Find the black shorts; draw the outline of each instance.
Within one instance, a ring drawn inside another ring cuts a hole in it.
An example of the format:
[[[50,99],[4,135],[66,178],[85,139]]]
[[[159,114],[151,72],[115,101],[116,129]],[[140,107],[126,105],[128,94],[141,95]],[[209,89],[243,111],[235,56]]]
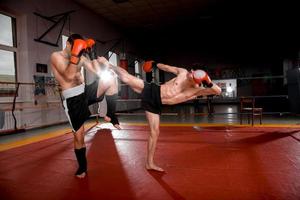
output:
[[[150,83],[144,82],[144,88],[141,94],[141,105],[143,109],[152,113],[159,114],[160,116],[161,112],[162,104],[161,100],[160,91],[160,86],[154,83]]]
[[[98,83],[98,79],[91,84],[89,85],[82,84],[78,86],[65,90],[62,92],[63,102],[64,109],[71,126],[74,132],[75,132],[81,127],[91,114],[89,109],[89,105],[103,100],[104,96],[97,97]]]

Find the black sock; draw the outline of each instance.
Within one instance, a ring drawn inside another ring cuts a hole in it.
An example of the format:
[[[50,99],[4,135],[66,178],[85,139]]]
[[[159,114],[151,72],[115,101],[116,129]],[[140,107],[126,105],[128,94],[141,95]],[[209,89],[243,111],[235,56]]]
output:
[[[116,109],[116,105],[118,97],[118,95],[116,94],[112,95],[105,95],[107,103],[107,116],[111,118],[111,123],[114,125],[119,124],[119,122],[117,116],[115,115]]]
[[[79,167],[75,174],[75,175],[79,175],[87,171],[87,166],[86,151],[86,147],[84,147],[80,149],[75,149],[75,153]]]

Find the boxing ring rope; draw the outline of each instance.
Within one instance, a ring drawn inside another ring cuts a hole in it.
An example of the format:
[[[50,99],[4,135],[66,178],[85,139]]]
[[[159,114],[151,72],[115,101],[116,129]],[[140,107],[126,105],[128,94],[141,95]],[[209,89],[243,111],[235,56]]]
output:
[[[229,104],[227,103],[235,104],[239,108],[240,97],[233,97],[235,98],[227,97],[214,97],[209,101],[209,97],[198,97],[198,98],[179,104],[196,104],[192,101],[200,101],[197,104],[204,108],[205,106],[210,107],[214,105],[223,104]],[[185,113],[185,115],[196,116],[214,116],[231,115],[226,118],[232,117],[232,115],[236,115],[236,118],[241,115],[247,115],[247,113],[240,113],[238,108],[234,113],[233,111],[229,112],[201,112]],[[285,101],[284,102],[288,100],[288,95],[262,95],[260,96],[246,96],[258,100],[262,100],[266,101],[271,100]],[[263,111],[263,115],[277,115],[281,116],[284,115],[288,115],[297,116],[297,115],[285,110],[281,111],[275,111],[264,109]],[[134,110],[141,110],[138,112],[134,112],[129,109],[129,111],[119,112],[115,113],[120,116],[140,116],[145,115],[143,111],[139,108]],[[137,104],[139,104],[142,99],[134,97],[132,98],[126,98],[128,97],[123,98],[121,94],[117,102],[127,102]],[[181,115],[177,112],[165,112],[163,111],[162,115],[178,116]],[[240,78],[241,80],[258,79],[263,78],[261,77],[248,77],[244,78]],[[131,90],[127,84],[123,83],[119,85],[123,88],[126,88],[126,90]],[[277,78],[282,78],[282,76],[278,76]],[[263,77],[264,78],[271,78],[269,77]],[[135,95],[136,97],[136,92]]]
[[[234,119],[238,122],[239,117],[243,116],[247,116],[250,114],[248,113],[243,113],[239,112],[239,101],[240,97],[239,97],[234,100],[235,101],[231,100],[231,103],[235,105],[236,109],[236,111],[231,111],[223,112],[217,111],[209,112],[208,108],[206,112],[204,111],[200,112],[198,111],[194,111],[190,113],[188,112],[183,113],[179,111],[166,112],[164,110],[161,115],[164,116],[173,116],[178,117],[184,115],[187,117],[207,117],[217,119]],[[199,105],[203,108],[204,107],[212,107],[212,105],[208,105],[208,102],[217,106],[223,103],[227,100],[216,98],[213,102],[209,101],[207,97],[198,98],[194,99],[200,101]],[[139,109],[135,109],[135,111],[128,111],[118,112],[115,114],[122,117],[133,116],[144,116],[145,114],[143,110]],[[265,116],[269,115],[288,116],[298,116],[295,114],[290,113],[292,112],[286,111],[264,111],[263,114]],[[288,99],[288,95],[274,95],[270,96],[250,96],[251,98],[260,99],[270,99],[279,98]],[[118,99],[118,102],[127,102],[132,103],[136,102],[140,103],[141,99],[134,98],[136,99]],[[193,100],[190,100],[179,105],[193,104]],[[194,106],[189,106],[192,107]]]
[[[6,82],[0,82],[0,134],[21,131],[28,129],[35,128],[59,124],[68,122],[61,103],[60,91],[58,85],[45,83],[28,83],[20,82],[16,83]],[[205,109],[208,104],[208,98],[202,97],[174,106],[163,106],[172,108],[171,110],[163,109],[162,116],[179,117],[183,116],[198,117],[213,116],[218,118],[238,118],[239,110],[227,112],[213,111],[215,112],[209,112]],[[117,115],[121,117],[140,116],[145,115],[140,106],[140,95],[134,92],[130,87],[122,83],[120,87],[127,86],[126,89],[129,95],[125,98],[122,97],[122,89],[119,92],[119,98],[117,104]],[[215,106],[230,101],[238,107],[239,98],[231,99],[225,99],[214,97],[210,106]],[[288,99],[288,95],[274,95],[270,96],[251,96],[256,99],[278,99],[279,102],[283,99]],[[293,115],[288,111],[280,111],[282,112],[264,110],[263,114],[268,115],[279,114],[280,116],[285,115]],[[178,107],[181,109],[186,105],[194,109],[192,112],[182,112],[177,109]],[[97,111],[97,105],[91,107],[92,117],[98,116]],[[197,111],[197,106],[201,107],[202,111]]]

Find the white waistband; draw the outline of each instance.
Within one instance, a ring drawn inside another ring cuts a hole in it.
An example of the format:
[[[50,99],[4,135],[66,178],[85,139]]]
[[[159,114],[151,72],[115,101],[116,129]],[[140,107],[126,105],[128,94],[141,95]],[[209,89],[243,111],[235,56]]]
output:
[[[72,88],[67,89],[62,91],[62,95],[65,99],[69,98],[82,94],[84,91],[85,85],[83,82],[83,84],[76,86]]]

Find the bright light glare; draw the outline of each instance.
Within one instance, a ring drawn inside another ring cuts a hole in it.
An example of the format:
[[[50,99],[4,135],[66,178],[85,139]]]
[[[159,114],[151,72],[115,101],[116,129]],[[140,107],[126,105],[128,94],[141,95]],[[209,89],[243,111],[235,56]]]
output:
[[[227,87],[226,88],[226,92],[231,93],[233,90],[234,89],[230,86],[229,86]]]
[[[227,110],[228,113],[232,113],[233,111],[232,107],[228,107]]]
[[[103,70],[105,71],[100,71],[102,72],[98,73],[98,75],[103,82],[109,82],[113,77],[112,73],[110,72],[112,71],[107,70]]]

